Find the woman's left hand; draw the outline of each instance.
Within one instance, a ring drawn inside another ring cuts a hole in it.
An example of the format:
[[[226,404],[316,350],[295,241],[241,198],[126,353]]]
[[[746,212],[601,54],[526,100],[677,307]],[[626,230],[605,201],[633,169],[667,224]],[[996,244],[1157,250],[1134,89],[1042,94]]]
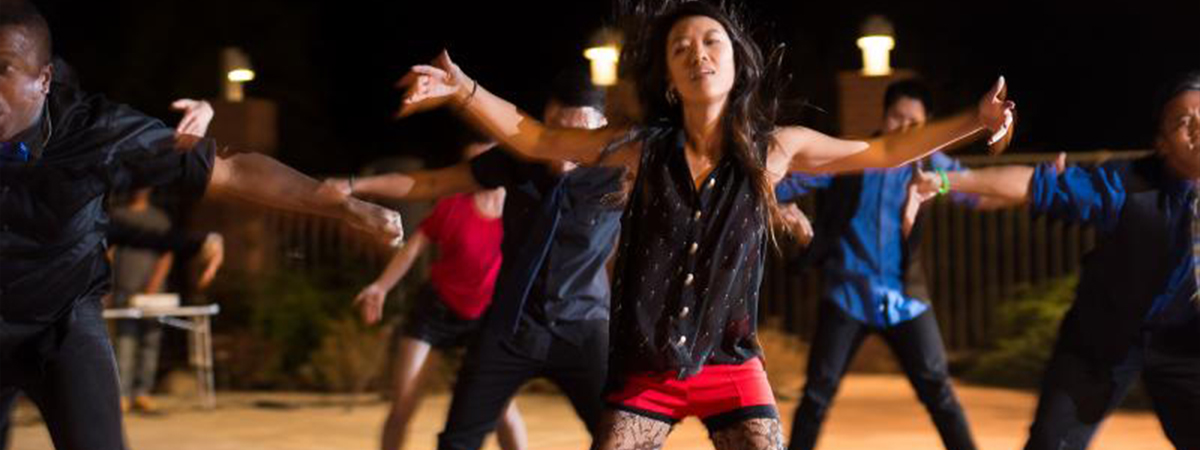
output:
[[[1015,103],[1007,99],[1007,87],[1005,78],[1001,76],[993,87],[980,101],[978,107],[978,117],[982,125],[992,132],[987,142],[993,154],[1003,152],[1011,141],[1015,117]]]

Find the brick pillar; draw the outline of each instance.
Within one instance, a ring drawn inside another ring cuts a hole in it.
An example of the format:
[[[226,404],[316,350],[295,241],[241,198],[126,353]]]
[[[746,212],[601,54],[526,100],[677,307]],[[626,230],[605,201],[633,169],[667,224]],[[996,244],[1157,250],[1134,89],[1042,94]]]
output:
[[[839,123],[839,127],[842,136],[850,138],[869,137],[880,129],[883,115],[883,99],[887,86],[894,82],[917,77],[916,72],[904,69],[896,69],[891,74],[883,76],[863,76],[860,71],[843,71],[837,74]]]

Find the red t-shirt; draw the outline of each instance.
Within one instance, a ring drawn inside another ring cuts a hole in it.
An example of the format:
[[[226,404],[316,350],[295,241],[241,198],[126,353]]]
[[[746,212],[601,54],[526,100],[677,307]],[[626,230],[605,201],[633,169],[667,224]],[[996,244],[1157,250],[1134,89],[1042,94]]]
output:
[[[501,265],[501,244],[503,230],[501,218],[485,218],[477,208],[472,194],[459,194],[440,200],[435,206],[432,214],[421,223],[419,230],[438,246],[439,255],[431,267],[431,281],[436,291],[447,306],[463,319],[477,319],[491,302],[495,282]]]

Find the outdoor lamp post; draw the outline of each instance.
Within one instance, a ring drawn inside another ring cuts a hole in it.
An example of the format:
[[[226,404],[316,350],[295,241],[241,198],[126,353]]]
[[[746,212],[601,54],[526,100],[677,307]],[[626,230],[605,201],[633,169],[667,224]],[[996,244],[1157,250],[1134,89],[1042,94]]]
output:
[[[611,29],[605,28],[597,32],[593,37],[591,46],[584,51],[584,56],[589,60],[592,83],[597,86],[612,86],[616,84],[618,79],[617,70],[620,53],[620,34]]]
[[[890,74],[892,70],[890,63],[890,52],[895,45],[893,26],[885,17],[878,15],[872,15],[866,19],[862,27],[862,35],[857,41],[857,46],[861,49],[863,58],[863,66],[862,73],[866,76],[881,76]]]
[[[241,102],[244,98],[243,84],[254,79],[255,75],[248,56],[238,47],[228,47],[222,51],[222,65],[224,72],[223,95],[225,100],[231,102]]]

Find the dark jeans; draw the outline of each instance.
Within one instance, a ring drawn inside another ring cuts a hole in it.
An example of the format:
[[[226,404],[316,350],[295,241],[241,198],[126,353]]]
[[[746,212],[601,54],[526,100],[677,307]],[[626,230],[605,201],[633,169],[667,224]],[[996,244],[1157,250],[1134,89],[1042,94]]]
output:
[[[1153,336],[1146,336],[1146,344],[1134,346],[1124,361],[1114,366],[1103,365],[1058,348],[1047,367],[1036,413],[1025,449],[1029,450],[1052,449],[1059,450],[1086,449],[1101,421],[1125,398],[1133,383],[1140,374],[1167,437],[1179,449],[1200,449],[1200,351],[1178,351],[1151,343]]]
[[[121,396],[132,397],[149,395],[153,391],[157,376],[158,362],[162,338],[162,325],[155,320],[142,320],[129,319],[117,321],[116,329],[116,351],[120,378]]]
[[[879,332],[895,354],[919,398],[929,412],[946,448],[956,450],[976,448],[964,412],[955,395],[950,383],[943,343],[933,312],[928,311],[913,319],[894,327],[882,330],[873,329],[852,318],[831,302],[823,301],[820,306],[820,316],[811,348],[802,400],[795,413],[789,449],[793,450],[814,448],[822,425],[847,367],[865,338],[872,332]]]
[[[0,434],[6,433],[13,404],[19,392],[23,392],[40,410],[56,449],[61,450],[91,449],[98,450],[121,450],[125,448],[119,399],[119,388],[115,361],[98,299],[89,299],[78,305],[55,325],[35,331],[29,325],[0,322],[0,429]],[[0,436],[0,448],[4,447],[4,437]]]
[[[494,430],[498,420],[512,397],[523,384],[536,377],[546,377],[556,384],[569,399],[578,415],[595,437],[604,406],[602,395],[607,373],[608,349],[608,322],[604,320],[576,322],[570,326],[586,327],[586,336],[581,345],[576,345],[545,330],[523,326],[514,336],[504,339],[485,334],[469,348],[457,378],[445,428],[438,438],[438,449],[479,449],[488,433]]]

